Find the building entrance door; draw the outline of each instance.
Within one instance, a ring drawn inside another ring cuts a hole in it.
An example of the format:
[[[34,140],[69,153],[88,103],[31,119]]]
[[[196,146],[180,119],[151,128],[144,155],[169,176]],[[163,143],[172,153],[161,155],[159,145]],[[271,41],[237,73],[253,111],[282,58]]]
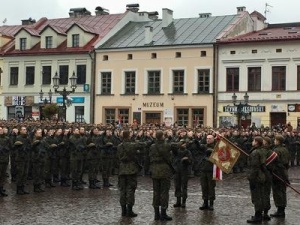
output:
[[[154,113],[145,113],[145,123],[148,124],[152,123],[153,124],[160,124],[161,122],[161,114],[160,112],[156,113],[158,112]]]
[[[281,125],[285,125],[286,123],[286,113],[284,112],[276,112],[272,113],[271,111],[270,116],[271,127],[276,126],[280,124]]]

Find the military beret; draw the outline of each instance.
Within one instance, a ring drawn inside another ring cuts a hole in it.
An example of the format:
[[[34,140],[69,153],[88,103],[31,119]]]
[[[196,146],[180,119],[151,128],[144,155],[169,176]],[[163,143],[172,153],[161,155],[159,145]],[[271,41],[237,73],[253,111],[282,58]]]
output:
[[[23,144],[23,142],[19,141],[17,141],[13,144],[16,146],[24,145]]]
[[[89,148],[91,148],[97,146],[93,143],[91,143],[86,146]]]

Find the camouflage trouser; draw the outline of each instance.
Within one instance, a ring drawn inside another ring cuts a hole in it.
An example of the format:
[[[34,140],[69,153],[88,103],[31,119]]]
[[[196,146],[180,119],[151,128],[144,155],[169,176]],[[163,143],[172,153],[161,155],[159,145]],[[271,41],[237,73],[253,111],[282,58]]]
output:
[[[213,180],[213,173],[211,172],[201,172],[200,176],[200,180],[202,192],[202,199],[205,200],[215,200],[215,192],[216,182],[217,181]]]
[[[255,212],[262,212],[264,209],[264,185],[262,183],[252,182],[250,180],[250,188],[251,196],[251,200],[254,206]]]
[[[45,162],[45,179],[48,180],[52,180],[52,160],[49,158],[47,158]]]
[[[5,185],[6,178],[6,174],[8,163],[2,162],[0,162],[0,187],[3,187],[4,183]]]
[[[287,203],[286,188],[286,184],[281,181],[277,179],[273,179],[272,184],[272,189],[274,202],[276,207],[286,207]]]
[[[64,157],[61,157],[59,163],[60,171],[60,175],[62,180],[65,180],[69,174],[68,169],[69,165],[68,164],[68,158]]]
[[[27,180],[28,175],[29,161],[20,161],[16,162],[16,182],[17,186],[21,186],[25,185],[25,184]]]
[[[119,181],[120,199],[120,205],[123,206],[127,204],[133,206],[135,202],[135,191],[137,187],[137,175],[133,174],[135,175],[119,175]]]
[[[109,178],[111,176],[113,165],[113,158],[103,158],[102,161],[102,178]]]
[[[33,162],[33,169],[32,173],[33,179],[33,183],[34,185],[38,185],[43,183],[45,179],[45,163],[41,162]]]
[[[99,165],[99,160],[97,159],[89,159],[87,160],[88,170],[88,174],[89,180],[95,180],[97,177]]]
[[[79,160],[71,160],[71,166],[72,180],[76,182],[80,180],[80,177],[82,173],[83,162],[82,159],[77,159]]]
[[[11,171],[10,169],[12,179],[15,179],[16,177],[16,167],[15,156],[16,158],[15,154],[11,154],[10,157]]]
[[[187,194],[188,178],[188,171],[186,170],[182,171],[180,171],[176,172],[174,177],[175,191],[175,197],[181,197],[186,199],[187,198]]]
[[[265,182],[264,185],[264,191],[263,195],[264,194],[263,198],[264,210],[269,210],[271,208],[270,197],[271,193],[271,189],[272,183],[270,179],[269,181]]]
[[[153,204],[152,204],[154,208],[161,206],[161,208],[166,209],[168,208],[169,198],[169,192],[171,184],[171,180],[169,178],[165,178],[163,179],[152,179],[153,181]]]

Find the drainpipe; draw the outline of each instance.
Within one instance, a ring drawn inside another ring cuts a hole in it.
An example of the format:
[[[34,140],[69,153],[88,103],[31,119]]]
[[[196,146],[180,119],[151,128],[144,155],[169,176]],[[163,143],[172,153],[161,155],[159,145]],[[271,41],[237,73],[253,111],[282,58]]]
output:
[[[219,73],[218,62],[219,58],[218,51],[218,44],[214,44],[214,59],[213,64],[214,62],[213,71],[214,76],[213,89],[213,127],[215,128],[217,127],[218,111],[218,71]]]
[[[90,92],[90,123],[92,124],[94,123],[95,109],[95,82],[96,78],[95,73],[96,63],[96,54],[95,50],[93,50],[88,53],[91,60],[91,75]]]

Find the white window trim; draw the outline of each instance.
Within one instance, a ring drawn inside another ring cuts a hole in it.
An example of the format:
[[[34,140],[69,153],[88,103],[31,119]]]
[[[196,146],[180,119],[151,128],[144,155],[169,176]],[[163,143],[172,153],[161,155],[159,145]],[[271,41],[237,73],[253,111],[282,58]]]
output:
[[[114,88],[113,90],[114,85],[113,72],[113,70],[101,70],[99,71],[98,80],[98,85],[97,92],[99,93],[96,93],[101,95],[102,93],[101,89],[102,90],[101,86],[102,88],[102,73],[109,72],[111,73],[111,94],[114,94]]]
[[[145,68],[144,73],[144,82],[143,89],[144,87],[143,94],[148,94],[148,72],[151,71],[160,71],[160,93],[162,93],[163,87],[162,89],[163,85],[163,71],[162,73],[163,69],[161,68]]]
[[[194,70],[195,72],[194,73],[195,75],[193,81],[194,82],[193,91],[194,94],[198,94],[198,70],[202,70],[207,69],[209,70],[210,79],[209,86],[209,92],[210,94],[213,93],[213,83],[214,77],[212,72],[213,70],[211,66],[201,66],[199,67],[195,67]]]
[[[183,70],[184,72],[184,93],[182,94],[187,94],[187,71],[186,67],[173,67],[169,69],[169,94],[173,94],[173,71],[176,70]]]
[[[126,70],[125,68],[122,72],[122,79],[121,83],[122,85],[121,90],[121,94],[125,94],[125,73],[128,72],[135,72],[135,94],[138,94],[138,69],[136,68],[131,68],[133,69],[128,68]]]

